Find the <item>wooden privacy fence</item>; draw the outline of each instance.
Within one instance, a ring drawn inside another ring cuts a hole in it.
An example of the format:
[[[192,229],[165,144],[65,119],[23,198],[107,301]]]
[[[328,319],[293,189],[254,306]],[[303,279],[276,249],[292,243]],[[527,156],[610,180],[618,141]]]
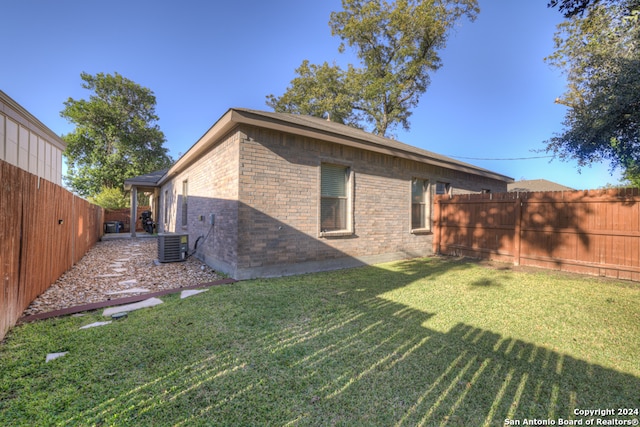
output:
[[[122,208],[124,209],[108,210],[108,209],[104,211],[104,221],[107,222],[114,221],[118,221],[123,224],[123,228],[120,232],[131,232],[130,221],[130,208]],[[140,219],[140,217],[143,211],[151,210],[150,206],[138,206],[137,209],[135,231],[143,231],[142,222]],[[154,221],[155,219],[155,211],[154,214]]]
[[[34,299],[43,292],[86,253],[101,238],[103,223],[103,209],[72,194],[62,187],[37,177],[4,161],[0,161],[0,277],[2,281],[0,292],[0,340]]]
[[[640,197],[638,189],[610,189],[585,191],[483,194],[447,196],[437,196],[434,211],[434,251],[441,254],[470,256],[509,262],[516,264],[640,281]]]

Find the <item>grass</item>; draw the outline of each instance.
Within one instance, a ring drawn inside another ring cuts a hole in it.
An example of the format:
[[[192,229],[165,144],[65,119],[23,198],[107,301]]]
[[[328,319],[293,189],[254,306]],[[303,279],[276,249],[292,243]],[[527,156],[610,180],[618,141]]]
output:
[[[546,272],[527,273],[487,268],[472,262],[432,259],[421,259],[342,271],[266,280],[256,280],[218,287],[182,301],[178,295],[164,297],[163,305],[130,313],[127,318],[102,327],[82,330],[78,327],[103,319],[98,311],[83,316],[52,319],[14,328],[0,347],[0,425],[193,426],[281,425],[396,426],[503,426],[511,419],[583,419],[573,409],[640,408],[640,285]],[[45,364],[46,353],[68,351],[65,356]]]

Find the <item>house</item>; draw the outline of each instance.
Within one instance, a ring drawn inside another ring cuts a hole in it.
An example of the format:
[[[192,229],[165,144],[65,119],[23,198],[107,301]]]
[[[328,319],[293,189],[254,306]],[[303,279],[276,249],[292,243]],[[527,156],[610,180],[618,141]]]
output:
[[[0,89],[0,159],[40,177],[59,185],[62,185],[62,154],[66,147],[66,143],[52,131]]]
[[[509,192],[528,192],[561,191],[574,191],[574,189],[554,182],[543,179],[536,179],[534,180],[521,180],[509,183],[507,187]]]
[[[512,178],[393,140],[377,136],[355,128],[313,117],[242,109],[229,109],[160,179],[144,180],[146,191],[154,190],[156,202],[154,208],[159,232],[188,234],[190,248],[208,265],[237,279],[277,276],[342,268],[405,258],[430,255],[432,251],[432,215],[434,194],[505,192]],[[126,181],[129,188],[136,192],[134,179]]]

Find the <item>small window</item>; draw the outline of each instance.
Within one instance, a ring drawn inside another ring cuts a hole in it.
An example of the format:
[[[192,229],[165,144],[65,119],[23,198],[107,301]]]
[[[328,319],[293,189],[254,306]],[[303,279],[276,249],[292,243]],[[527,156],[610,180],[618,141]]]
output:
[[[438,182],[436,184],[436,189],[435,193],[439,195],[442,194],[450,194],[450,183]]]
[[[182,202],[181,206],[182,212],[182,223],[181,223],[183,227],[187,227],[188,223],[188,182],[186,179],[182,184]]]
[[[322,233],[335,231],[347,231],[351,228],[348,220],[349,210],[349,168],[344,166],[328,164],[321,164],[321,185],[320,230]]]
[[[491,190],[489,189],[482,189],[481,192],[483,194],[490,194],[491,192]]]
[[[426,229],[428,222],[428,205],[429,201],[428,196],[428,181],[420,179],[412,179],[412,199],[411,222],[411,229]]]
[[[163,205],[163,223],[166,224],[168,223],[168,216],[169,194],[168,190],[164,190],[164,197],[162,201]]]

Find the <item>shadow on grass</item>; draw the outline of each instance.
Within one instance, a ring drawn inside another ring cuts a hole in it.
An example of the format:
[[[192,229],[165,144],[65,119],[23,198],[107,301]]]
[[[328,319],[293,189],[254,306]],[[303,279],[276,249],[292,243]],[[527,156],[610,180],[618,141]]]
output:
[[[122,381],[114,394],[108,389],[88,402],[72,403],[53,415],[59,425],[258,425],[503,426],[508,419],[581,419],[573,410],[586,409],[639,407],[640,378],[579,360],[552,350],[460,323],[445,333],[423,326],[434,315],[379,297],[383,293],[416,280],[427,281],[448,271],[469,268],[467,263],[411,262],[393,264],[393,270],[367,268],[283,279],[247,282],[206,293],[200,301],[174,301],[117,325],[123,345],[102,349],[106,360],[87,364],[86,369],[109,370],[118,365]],[[161,326],[143,334],[135,332],[143,323],[162,322]],[[90,394],[91,384],[79,384]],[[46,387],[58,387],[55,380]]]

